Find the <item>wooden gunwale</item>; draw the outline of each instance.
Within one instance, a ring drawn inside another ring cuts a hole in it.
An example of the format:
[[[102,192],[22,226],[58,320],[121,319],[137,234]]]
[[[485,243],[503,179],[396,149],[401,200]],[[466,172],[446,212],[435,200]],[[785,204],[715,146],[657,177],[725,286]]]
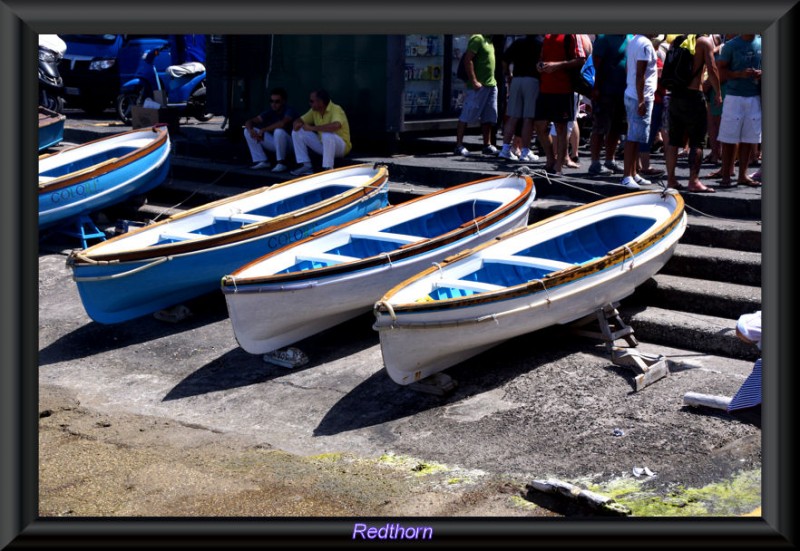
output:
[[[331,199],[321,208],[309,207],[283,214],[260,223],[249,224],[228,232],[205,236],[199,234],[197,239],[159,245],[150,246],[124,251],[119,251],[103,254],[102,247],[144,231],[152,231],[159,226],[165,226],[169,223],[192,216],[200,212],[208,210],[264,192],[269,187],[274,188],[281,187],[299,180],[292,180],[271,186],[267,186],[215,201],[171,216],[155,224],[149,225],[115,237],[82,251],[74,251],[67,260],[72,266],[89,265],[99,262],[123,262],[144,260],[187,253],[222,246],[247,240],[302,224],[373,194],[377,194],[388,178],[388,172],[383,167],[371,180],[363,185],[338,195],[336,200]],[[347,170],[355,167],[344,167],[336,170]],[[304,178],[312,178],[313,174]]]
[[[680,225],[684,210],[684,199],[678,194],[674,194],[677,205],[669,218],[645,237],[636,239],[611,251],[604,257],[582,265],[578,265],[551,273],[541,279],[475,295],[444,299],[428,302],[391,304],[394,313],[454,309],[516,298],[533,293],[552,289],[621,264],[656,243]],[[465,250],[439,263],[442,268],[446,266],[482,250],[500,241],[504,241],[522,232],[529,231],[559,218],[611,201],[620,200],[616,197],[612,197],[564,212],[531,225],[505,234],[471,249]],[[439,270],[439,266],[433,266],[419,273],[389,290],[376,305],[377,312],[389,313],[384,303],[403,288]],[[637,192],[642,195],[654,193],[649,191]]]
[[[38,128],[46,128],[55,124],[58,124],[66,120],[66,116],[46,109],[40,106],[38,116]]]
[[[533,190],[533,183],[530,177],[524,176],[527,185],[517,198],[490,214],[464,224],[460,227],[436,238],[427,238],[413,243],[405,244],[390,252],[328,266],[297,272],[238,278],[236,274],[245,271],[250,267],[305,243],[323,235],[344,229],[361,221],[357,219],[327,229],[277,251],[271,252],[248,263],[222,279],[222,286],[237,286],[253,284],[292,282],[310,278],[329,277],[349,272],[362,270],[388,264],[425,253],[457,241],[488,227],[512,215],[527,198]],[[440,190],[410,200],[399,205],[394,205],[381,210],[385,212],[426,199],[432,196],[448,192],[452,193],[454,189],[470,186],[497,178],[492,177]]]
[[[95,143],[125,135],[137,133],[144,133],[150,130],[160,135],[150,144],[120,157],[107,160],[77,172],[55,178],[39,184],[39,195],[82,183],[88,180],[108,173],[142,158],[153,152],[165,144],[168,136],[166,128],[160,127],[153,127],[149,129],[137,129],[115,135],[109,138],[100,138],[77,147],[84,147]]]

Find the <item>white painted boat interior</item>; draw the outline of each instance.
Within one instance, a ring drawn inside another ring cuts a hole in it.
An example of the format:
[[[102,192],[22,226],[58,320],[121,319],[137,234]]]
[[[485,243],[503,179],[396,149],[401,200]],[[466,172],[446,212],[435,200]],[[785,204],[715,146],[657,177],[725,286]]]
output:
[[[281,254],[271,255],[262,261],[251,264],[231,274],[235,278],[262,278],[275,274],[308,271],[381,255],[390,255],[402,246],[441,236],[479,217],[492,213],[518,198],[525,187],[525,180],[517,177],[506,177],[478,183],[470,187],[428,197],[424,200],[399,205],[392,209],[369,216],[342,229],[308,242],[293,246]]]

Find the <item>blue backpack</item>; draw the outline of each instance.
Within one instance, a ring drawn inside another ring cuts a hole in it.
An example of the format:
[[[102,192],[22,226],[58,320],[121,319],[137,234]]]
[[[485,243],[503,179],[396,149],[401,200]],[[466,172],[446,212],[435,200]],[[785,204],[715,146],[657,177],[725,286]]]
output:
[[[595,69],[593,63],[593,57],[589,55],[579,73],[579,78],[573,84],[576,93],[586,96],[591,96],[595,81]]]
[[[588,55],[584,64],[579,70],[569,70],[571,83],[574,91],[584,96],[590,97],[595,83],[595,71],[592,58],[592,55]],[[566,60],[573,59],[572,51],[570,47],[571,40],[564,39],[566,54]]]

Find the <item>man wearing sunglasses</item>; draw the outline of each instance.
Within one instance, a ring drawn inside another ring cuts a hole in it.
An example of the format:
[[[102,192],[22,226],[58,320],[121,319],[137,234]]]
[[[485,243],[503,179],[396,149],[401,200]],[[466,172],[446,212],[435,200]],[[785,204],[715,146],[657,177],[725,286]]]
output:
[[[271,172],[283,172],[287,170],[287,154],[292,148],[292,142],[290,134],[292,122],[297,116],[297,112],[287,104],[288,93],[282,88],[276,88],[271,91],[270,98],[270,108],[245,122],[244,134],[253,162],[252,169],[265,169],[271,166],[267,156],[267,151],[274,153],[276,158],[276,164]]]
[[[349,122],[342,107],[332,102],[327,91],[323,89],[318,89],[310,93],[310,110],[294,121],[292,137],[297,162],[302,165],[290,173],[295,176],[300,176],[312,174],[313,170],[308,150],[309,148],[322,156],[322,171],[333,169],[335,158],[347,155],[351,149]]]

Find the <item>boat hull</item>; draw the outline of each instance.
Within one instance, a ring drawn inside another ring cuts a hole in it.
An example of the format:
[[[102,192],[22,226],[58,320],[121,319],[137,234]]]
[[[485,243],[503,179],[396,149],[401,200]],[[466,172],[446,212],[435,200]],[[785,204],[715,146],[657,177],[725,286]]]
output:
[[[38,149],[40,152],[52,146],[59,144],[63,139],[64,128],[66,117],[63,115],[46,109],[40,106],[39,111],[38,144]]]
[[[147,231],[161,232],[182,223],[191,225],[192,219],[212,207],[199,207],[196,214],[187,213],[115,238],[81,252],[74,252],[68,260],[86,312],[94,321],[109,324],[131,320],[219,289],[221,277],[253,259],[306,237],[319,230],[354,219],[387,204],[387,187],[384,183],[372,189],[354,188],[356,192],[346,197],[338,196],[319,205],[285,213],[270,222],[246,225],[240,229],[216,235],[193,234],[193,240],[163,245],[125,249],[126,239],[135,240],[147,235]],[[225,208],[218,205],[231,199],[216,202],[216,208]]]
[[[381,349],[387,373],[398,385],[410,384],[448,368],[510,339],[554,325],[569,323],[591,314],[607,304],[619,301],[632,294],[636,288],[657,273],[671,257],[687,225],[681,202],[681,216],[668,231],[634,254],[630,245],[619,263],[598,258],[595,263],[602,263],[594,269],[591,263],[569,269],[559,279],[558,272],[506,291],[487,292],[483,298],[444,300],[440,307],[417,308],[397,302],[392,306],[392,294],[411,284],[408,280],[397,286],[375,306],[376,321],[374,327],[379,332]],[[453,263],[452,268],[457,268],[456,263],[478,262],[470,254]],[[421,285],[425,279],[437,276],[428,274],[417,278],[416,284]],[[446,266],[440,276],[445,279],[452,267]],[[490,255],[491,247],[487,247],[478,254]],[[574,276],[567,275],[568,271],[575,272]]]
[[[119,141],[118,146],[128,152],[114,161],[102,162],[110,155],[114,155],[114,147],[103,148],[103,140],[119,140],[118,136],[96,141],[40,159],[39,212],[39,229],[46,229],[65,221],[103,209],[154,189],[166,179],[169,169],[170,141],[165,129],[144,129],[139,135],[153,137],[129,142]],[[61,156],[68,160],[64,166],[87,167],[64,173],[59,163]],[[141,144],[141,147],[130,147],[130,144]],[[87,155],[81,155],[84,148]],[[56,174],[52,178],[47,174]]]
[[[393,285],[458,251],[492,239],[503,232],[526,225],[534,195],[532,181],[526,189],[524,180],[519,178],[513,196],[514,204],[499,202],[497,210],[503,208],[507,211],[500,216],[496,214],[478,230],[474,218],[451,223],[466,226],[455,230],[455,239],[445,239],[446,234],[434,237],[426,248],[423,239],[416,246],[421,252],[393,261],[384,261],[369,268],[369,258],[338,264],[334,273],[328,273],[323,269],[307,269],[295,273],[295,279],[273,275],[246,278],[247,268],[223,279],[223,290],[236,339],[244,350],[253,354],[263,354],[283,347],[369,311],[377,300]],[[466,193],[482,184],[496,196],[499,191],[490,189],[491,181],[481,181],[394,207],[390,212],[378,213],[309,241],[284,249],[277,255],[255,261],[248,267],[251,272],[258,272],[260,263],[278,267],[295,263],[298,255],[323,253],[335,243],[344,244],[364,229],[385,226],[381,219],[392,217],[393,223],[408,226],[410,219],[423,217],[431,213],[425,209],[428,204],[450,205],[459,200],[459,193]],[[402,248],[386,252],[399,256]],[[404,219],[404,210],[415,215]]]

